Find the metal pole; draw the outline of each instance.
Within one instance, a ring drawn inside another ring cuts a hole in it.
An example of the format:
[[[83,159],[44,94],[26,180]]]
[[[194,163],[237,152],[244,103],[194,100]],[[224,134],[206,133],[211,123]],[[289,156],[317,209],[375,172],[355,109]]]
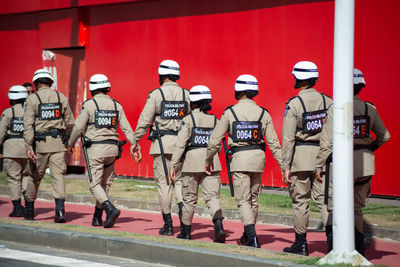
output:
[[[333,85],[333,194],[333,251],[323,258],[319,263],[331,264],[344,263],[356,264],[361,262],[368,265],[368,261],[355,251],[354,247],[354,214],[353,169],[353,83],[354,37],[354,11],[355,5],[354,0],[335,0],[334,62]]]

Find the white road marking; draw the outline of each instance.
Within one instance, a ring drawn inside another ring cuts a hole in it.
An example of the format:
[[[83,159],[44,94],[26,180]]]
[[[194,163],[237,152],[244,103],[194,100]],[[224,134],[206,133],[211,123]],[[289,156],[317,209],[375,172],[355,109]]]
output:
[[[6,248],[0,248],[0,257],[5,258],[18,260],[31,262],[35,263],[42,264],[57,266],[66,266],[64,267],[72,266],[95,267],[117,267],[116,265],[112,265],[95,262],[93,262],[64,257],[54,256],[43,254],[28,252],[17,250],[10,249]]]

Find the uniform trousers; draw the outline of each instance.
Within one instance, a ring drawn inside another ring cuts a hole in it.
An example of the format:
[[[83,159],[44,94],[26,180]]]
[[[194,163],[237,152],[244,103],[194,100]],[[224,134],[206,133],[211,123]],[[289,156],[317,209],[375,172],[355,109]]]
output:
[[[32,178],[28,180],[27,189],[25,197],[27,201],[32,202],[36,200],[37,196],[38,189],[41,181],[45,173],[47,167],[49,167],[52,180],[53,195],[54,199],[64,199],[65,201],[66,192],[64,175],[65,175],[67,169],[64,157],[66,152],[62,151],[63,152],[41,153],[36,153],[36,168],[32,175]]]
[[[92,176],[92,182],[89,181],[89,190],[96,200],[96,208],[102,208],[102,203],[108,200],[108,194],[115,177],[115,172],[114,168],[116,156],[111,157],[93,158],[89,158],[89,163]]]
[[[181,175],[181,171],[176,172],[176,181],[174,185],[171,183],[167,184],[161,155],[157,154],[158,155],[153,155],[153,164],[155,180],[157,185],[159,202],[161,208],[161,212],[165,214],[171,214],[172,194],[172,187],[174,187],[176,201],[179,203],[183,201]],[[169,168],[170,162],[172,158],[172,154],[165,154],[165,158],[167,166],[169,173]]]
[[[240,212],[241,216],[241,220],[244,226],[257,223],[256,222],[258,214],[258,198],[261,192],[261,182],[262,172],[232,172],[234,191],[234,197]]]
[[[289,193],[292,200],[293,206],[293,221],[295,232],[299,234],[305,234],[308,226],[309,220],[309,203],[311,198],[313,199],[319,208],[323,224],[326,225],[328,220],[329,214],[331,213],[331,209],[328,209],[328,206],[324,204],[325,182],[321,183],[316,181],[315,177],[314,172],[308,171],[303,171],[299,172],[295,172],[291,173],[291,179],[292,183],[289,188]]]
[[[369,182],[359,185],[355,185],[354,188],[354,207],[355,227],[357,228],[359,232],[363,233],[363,217],[362,208],[364,208],[367,204],[367,198],[370,190],[371,180],[369,180]],[[369,177],[358,178],[357,181],[364,180],[371,178],[371,176],[367,176]]]
[[[182,172],[182,185],[183,199],[184,205],[182,213],[182,222],[186,225],[191,225],[198,199],[198,193],[199,185],[201,182],[205,202],[211,215],[212,219],[222,219],[222,212],[220,200],[220,177],[219,172],[215,172],[209,176],[205,173],[194,173]]]
[[[27,183],[30,178],[29,164],[28,159],[22,158],[4,158],[3,167],[7,177],[10,190],[10,197],[12,201],[17,200],[21,198],[21,192],[26,191]]]

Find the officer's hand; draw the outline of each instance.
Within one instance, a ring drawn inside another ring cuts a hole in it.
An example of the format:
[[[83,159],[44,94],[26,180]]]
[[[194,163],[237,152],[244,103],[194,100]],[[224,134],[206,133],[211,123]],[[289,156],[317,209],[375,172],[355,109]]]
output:
[[[175,169],[171,168],[170,173],[170,181],[173,183],[175,183],[176,179],[176,175],[174,170]]]
[[[142,159],[142,154],[141,156],[140,148],[138,144],[132,144],[130,149],[130,153],[131,155],[134,159],[136,161],[139,163]]]
[[[4,155],[0,154],[0,158],[4,157],[2,156]]]
[[[321,183],[323,182],[323,180],[321,176],[321,173],[319,172],[315,172],[315,177],[318,182]]]
[[[32,160],[33,163],[37,162],[36,161],[36,156],[34,151],[33,150],[29,150],[28,152],[27,150],[27,155],[30,160]]]
[[[212,162],[211,164],[207,163],[205,165],[206,174],[209,175],[213,174],[212,173],[213,168],[214,170],[214,165]]]
[[[68,153],[72,154],[73,152],[73,147],[69,146],[67,146],[67,149]]]
[[[285,170],[283,174],[283,182],[287,185],[291,185],[292,183],[291,179],[290,178],[290,174],[291,174],[290,170]]]

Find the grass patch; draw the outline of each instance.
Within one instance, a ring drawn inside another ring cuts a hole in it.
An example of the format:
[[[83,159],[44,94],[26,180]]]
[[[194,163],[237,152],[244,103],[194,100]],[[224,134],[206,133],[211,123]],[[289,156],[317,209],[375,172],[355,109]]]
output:
[[[158,202],[157,188],[155,182],[142,181],[138,181],[127,179],[115,179],[113,184],[109,193],[110,197],[133,199],[141,201]],[[365,217],[369,223],[387,227],[400,228],[400,207],[395,206],[370,203],[363,210]],[[259,212],[286,215],[292,215],[292,203],[289,195],[267,194],[261,194],[259,198]],[[68,194],[86,195],[90,194],[88,190],[88,180],[66,179],[66,188]],[[220,193],[221,197],[221,204],[224,209],[237,209],[236,202],[230,195],[230,191],[226,188],[222,188]],[[46,174],[43,179],[40,186],[40,190],[51,192],[52,188],[50,175]],[[319,209],[314,201],[310,201],[310,218],[320,219]],[[206,206],[200,185],[198,205],[202,206]],[[8,183],[4,172],[0,172],[0,185],[7,185]]]

